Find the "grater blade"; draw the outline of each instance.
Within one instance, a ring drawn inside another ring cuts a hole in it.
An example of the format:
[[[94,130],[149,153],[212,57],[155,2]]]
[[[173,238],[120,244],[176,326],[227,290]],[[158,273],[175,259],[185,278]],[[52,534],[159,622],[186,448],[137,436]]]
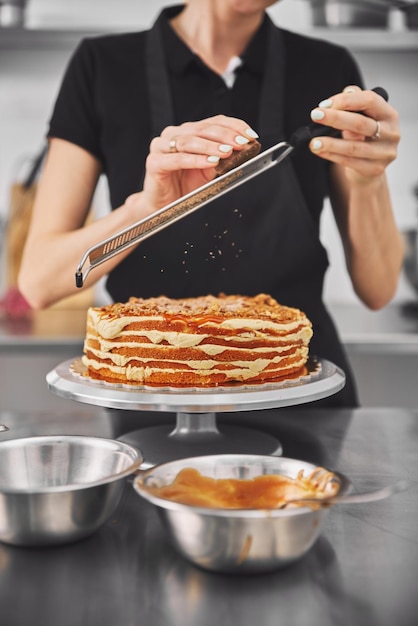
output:
[[[226,193],[282,161],[293,149],[292,145],[284,141],[275,145],[244,163],[184,196],[149,216],[137,222],[88,249],[84,254],[78,266],[75,274],[77,287],[82,287],[87,276],[94,268],[132,246],[142,241]],[[87,267],[83,269],[88,261]]]

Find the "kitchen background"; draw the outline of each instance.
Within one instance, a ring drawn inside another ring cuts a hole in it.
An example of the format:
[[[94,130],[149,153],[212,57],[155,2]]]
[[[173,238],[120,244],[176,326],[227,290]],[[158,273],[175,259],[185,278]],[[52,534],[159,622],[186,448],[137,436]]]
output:
[[[18,9],[25,4],[25,0],[0,0],[0,301],[7,289],[6,246],[7,224],[11,209],[11,188],[25,180],[37,156],[44,146],[44,138],[51,109],[68,59],[82,36],[104,32],[137,30],[149,27],[163,6],[177,3],[160,0],[40,0],[26,0],[22,27],[13,26],[21,14]],[[393,304],[382,314],[369,313],[358,301],[347,278],[341,245],[330,210],[327,205],[322,222],[322,237],[329,254],[331,265],[326,281],[325,298],[335,314],[360,384],[360,394],[363,405],[418,406],[418,289],[414,290],[404,272]],[[402,138],[398,159],[389,168],[388,172],[398,224],[402,230],[418,227],[418,198],[413,191],[418,183],[418,62],[418,29],[409,28],[403,11],[391,8],[385,27],[327,27],[315,25],[312,3],[322,0],[282,0],[268,10],[273,19],[283,27],[341,43],[350,49],[362,68],[367,87],[382,85],[389,91],[391,104],[399,111]],[[30,401],[53,405],[46,389],[44,373],[57,363],[80,351],[79,343],[71,344],[70,352],[62,353],[63,340],[60,346],[49,344],[50,354],[34,352],[36,341],[31,336],[32,347],[24,346],[0,328],[0,395],[3,407],[7,407],[7,392],[18,374],[23,355],[27,364],[32,357],[39,376],[27,381]],[[102,181],[93,204],[96,216],[107,210],[107,191]],[[108,297],[100,284],[93,296],[97,302],[106,302]],[[413,316],[401,314],[405,304],[415,307]],[[7,375],[1,364],[1,350],[7,354]],[[12,400],[15,408],[27,401],[15,395]],[[15,348],[15,365],[9,355],[12,343]],[[340,0],[326,0],[337,5]]]
[[[10,207],[10,189],[13,183],[20,181],[26,176],[34,159],[43,146],[43,140],[49,116],[65,66],[72,51],[83,34],[148,28],[163,5],[176,3],[159,0],[120,0],[116,3],[110,0],[27,0],[24,16],[25,30],[4,27],[0,31],[0,217],[3,234]],[[402,137],[398,159],[388,170],[398,223],[401,228],[408,228],[418,221],[418,201],[414,196],[413,189],[418,180],[418,117],[417,112],[418,92],[417,70],[418,62],[418,31],[406,30],[404,17],[401,11],[393,10],[389,16],[387,31],[364,29],[313,29],[311,3],[307,0],[282,0],[268,10],[275,21],[287,28],[329,38],[348,46],[360,63],[368,86],[383,85],[388,89],[391,101],[400,113]],[[331,265],[326,284],[326,299],[330,302],[357,302],[356,297],[347,278],[341,246],[330,211],[327,206],[322,225],[323,239],[329,252]],[[6,26],[10,8],[24,4],[24,0],[0,0],[0,18]],[[414,293],[407,280],[403,276],[396,298],[399,302],[414,297]],[[95,204],[97,214],[107,209],[106,191],[103,184],[99,189]],[[4,253],[0,277],[0,295],[5,288]],[[100,287],[97,294],[99,300],[106,298]]]

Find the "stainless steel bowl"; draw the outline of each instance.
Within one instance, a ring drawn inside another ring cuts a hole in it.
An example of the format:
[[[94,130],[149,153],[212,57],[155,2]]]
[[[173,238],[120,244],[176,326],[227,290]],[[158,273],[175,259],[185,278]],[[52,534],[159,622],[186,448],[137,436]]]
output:
[[[234,455],[216,455],[188,458],[163,464],[142,472],[134,479],[134,487],[137,493],[154,505],[173,545],[184,557],[199,567],[216,572],[247,574],[266,572],[281,568],[301,558],[311,547],[321,532],[328,510],[305,507],[284,510],[212,509],[185,505],[151,495],[147,487],[164,485],[172,482],[180,470],[186,467],[194,467],[204,475],[216,478],[236,478],[247,479],[264,474],[283,474],[294,478],[302,468],[308,474],[317,467],[304,461],[280,457],[253,455]],[[339,494],[347,493],[350,488],[350,481],[342,474],[336,474],[340,483]]]
[[[402,8],[405,14],[406,27],[413,30],[418,29],[418,2],[405,5]]]
[[[311,0],[312,19],[314,26],[335,27],[354,27],[387,28],[389,21],[390,2],[374,0]]]
[[[404,231],[403,234],[405,245],[404,268],[405,274],[410,284],[415,290],[418,295],[418,226],[417,228]]]
[[[59,436],[39,436],[8,440],[0,442],[0,540],[6,543],[21,546],[36,546],[67,543],[88,536],[106,522],[118,505],[125,483],[124,478],[139,468],[143,459],[138,450],[127,444],[105,438],[63,435]]]

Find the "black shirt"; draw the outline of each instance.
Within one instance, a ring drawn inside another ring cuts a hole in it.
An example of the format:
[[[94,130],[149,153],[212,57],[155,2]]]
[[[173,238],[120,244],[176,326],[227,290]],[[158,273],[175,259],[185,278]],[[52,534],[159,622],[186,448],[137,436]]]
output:
[[[48,136],[66,139],[86,149],[100,160],[109,182],[111,204],[114,209],[124,203],[127,196],[141,188],[145,161],[152,137],[145,67],[145,31],[86,39],[80,44],[69,64],[55,106],[50,125]],[[205,118],[221,113],[244,119],[256,130],[258,125],[258,96],[262,83],[266,50],[266,29],[272,24],[267,16],[242,57],[243,61],[233,88],[229,90],[221,77],[207,68],[173,31],[168,20],[182,8],[172,7],[162,13],[163,44],[169,75],[176,124]],[[283,30],[286,69],[284,80],[286,100],[284,115],[284,140],[288,140],[297,127],[310,123],[310,112],[321,100],[339,92],[349,84],[363,84],[358,69],[352,57],[343,47]],[[293,157],[295,169],[303,193],[318,229],[323,200],[328,194],[327,163],[311,154],[309,150],[300,150]]]

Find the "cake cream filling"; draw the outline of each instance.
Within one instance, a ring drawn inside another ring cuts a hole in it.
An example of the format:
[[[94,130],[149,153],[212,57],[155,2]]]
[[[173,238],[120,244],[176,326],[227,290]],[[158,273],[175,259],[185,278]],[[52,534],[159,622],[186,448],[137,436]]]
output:
[[[148,363],[156,360],[156,358],[148,358],[128,357],[117,354],[108,354],[104,355],[108,360],[110,358],[113,364],[104,363],[83,355],[83,362],[86,366],[98,369],[105,367],[112,371],[120,373],[130,370],[143,369],[142,366],[131,365],[129,361],[139,361],[145,365]],[[279,364],[289,359],[289,355],[283,356],[278,355],[271,359],[257,359],[249,361],[239,360],[224,363],[243,371],[249,371],[253,373],[257,373],[261,372],[272,363]],[[173,363],[184,366],[184,369],[190,369],[203,372],[209,370],[213,373],[220,365],[219,361],[214,361],[210,359],[200,360],[185,360],[187,361],[163,359],[168,367],[149,368],[155,371],[170,371],[169,363]],[[300,346],[292,356],[292,360],[296,355],[303,361],[302,366],[306,360],[308,349],[306,346]],[[223,370],[218,371],[227,372],[231,370]]]
[[[199,325],[199,328],[216,328],[238,330],[236,329],[278,333],[289,333],[297,329],[303,322],[299,320],[278,323],[264,319],[254,319],[241,317],[227,319],[214,323],[210,320]],[[162,316],[130,316],[118,317],[110,319],[101,317],[100,313],[91,310],[90,314],[92,325],[97,331],[99,335],[106,339],[113,339],[119,336],[123,332],[125,327],[131,324],[142,324],[151,321],[167,322],[167,319]],[[137,335],[139,331],[126,331]],[[150,331],[158,333],[160,331]],[[182,335],[185,333],[178,333]]]
[[[129,347],[129,337],[145,336],[155,347],[164,342],[173,347],[184,348],[198,348],[208,354],[218,354],[225,350],[240,350],[241,348],[211,344],[206,344],[200,345],[202,341],[210,337],[210,334],[198,334],[167,331],[142,330],[140,331],[130,331],[124,333],[123,337],[112,341],[102,336],[95,337],[92,333],[88,333],[86,337],[86,343],[91,338],[98,339],[102,352],[108,352],[116,348]],[[310,327],[306,326],[295,332],[292,333],[291,338],[292,343],[308,343],[312,335],[312,331]],[[255,337],[246,333],[229,337],[219,337],[224,341],[232,341],[245,344],[255,339]],[[252,351],[265,350],[275,350],[281,347],[273,346],[264,348],[251,348]],[[135,341],[132,345],[139,347],[150,347],[150,344]],[[285,341],[290,338],[286,337],[277,338],[269,337],[268,339],[279,341]]]
[[[188,371],[192,368],[195,374],[199,374],[203,376],[210,370],[211,375],[219,373],[230,379],[239,380],[246,380],[254,377],[265,369],[273,361],[258,359],[257,361],[241,362],[235,362],[233,368],[226,370],[218,369],[219,362],[210,362],[212,366],[208,367],[208,361],[201,362],[195,361],[189,361],[185,362],[186,367],[184,371]],[[122,376],[130,381],[143,382],[151,378],[154,372],[160,374],[163,372],[172,373],[173,371],[180,372],[178,369],[174,370],[168,367],[162,367],[154,368],[146,365],[138,366],[131,365],[123,366],[104,364],[90,359],[84,355],[82,360],[85,366],[89,368],[99,370],[105,368],[114,373]],[[292,361],[292,367],[299,368],[305,364],[307,355],[307,348],[304,348],[298,360]],[[288,366],[281,368],[279,364],[276,369],[270,370],[272,374],[275,372],[279,373]],[[199,368],[199,363],[204,366]]]
[[[138,358],[138,351],[151,350],[155,351],[156,347],[151,344],[130,344],[119,342],[109,345],[104,345],[100,341],[100,349],[95,348],[86,341],[85,349],[94,354],[101,359],[106,359],[110,358],[115,361],[120,358],[125,358],[127,361],[130,358]],[[206,355],[214,357],[221,354],[226,351],[230,353],[236,353],[238,357],[246,349],[237,347],[225,346],[214,344],[206,344],[199,346],[195,346],[192,348]],[[293,349],[293,346],[285,345],[280,346],[249,348],[253,354],[261,355],[274,352],[277,353],[289,352],[289,349]],[[135,353],[132,357],[122,355],[118,352],[114,352],[115,349],[129,349],[131,346]],[[161,351],[161,358],[164,358],[164,347],[170,349],[173,347],[163,346],[158,349]],[[306,343],[301,341],[300,346]]]

